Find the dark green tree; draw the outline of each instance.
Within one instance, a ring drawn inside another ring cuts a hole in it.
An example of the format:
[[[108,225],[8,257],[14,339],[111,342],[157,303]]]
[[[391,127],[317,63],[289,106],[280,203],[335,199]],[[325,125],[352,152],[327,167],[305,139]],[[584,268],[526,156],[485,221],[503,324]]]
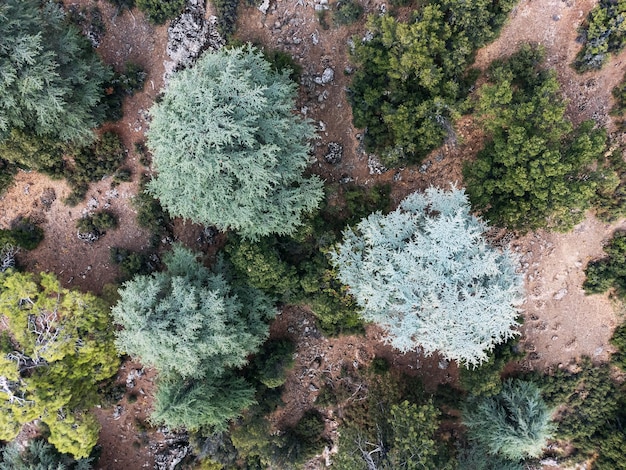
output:
[[[91,459],[81,459],[77,461],[65,454],[61,454],[51,445],[44,440],[40,439],[34,439],[23,451],[17,443],[11,443],[4,448],[0,454],[0,470],[89,470],[92,468],[91,463]]]
[[[454,136],[453,123],[461,108],[460,101],[471,85],[465,78],[466,69],[471,63],[474,50],[493,39],[515,2],[510,0],[503,1],[483,0],[469,2],[463,0],[428,1],[415,13],[411,22],[403,23],[390,16],[371,16],[367,25],[372,37],[356,43],[353,57],[359,66],[349,89],[355,127],[366,128],[365,141],[367,148],[378,153],[385,164],[391,165],[419,161],[429,152],[443,143],[445,138]]]
[[[467,164],[464,170],[468,193],[474,207],[484,210],[483,214],[492,224],[522,231],[543,228],[566,231],[582,219],[585,211],[592,204],[601,174],[592,172],[592,165],[604,156],[606,136],[604,129],[595,129],[592,121],[586,121],[575,132],[572,125],[564,116],[566,105],[561,96],[555,72],[543,68],[544,50],[536,47],[523,46],[519,52],[504,62],[495,62],[489,70],[490,83],[480,88],[477,113],[490,139],[475,161]]]
[[[295,95],[295,84],[289,80],[286,73],[276,74],[258,51],[249,46],[204,54],[192,68],[178,72],[172,79],[162,101],[152,109],[153,120],[148,135],[148,145],[153,153],[153,161],[158,174],[149,184],[149,190],[173,216],[181,216],[206,225],[215,225],[221,230],[236,229],[243,237],[253,239],[273,233],[292,234],[301,222],[301,217],[317,207],[323,196],[321,180],[316,176],[305,178],[303,174],[310,160],[307,140],[314,136],[312,125],[292,113]]]
[[[40,147],[36,142],[39,138],[50,139],[52,146],[57,142],[85,144],[93,140],[92,128],[101,122],[104,116],[104,109],[99,105],[104,93],[104,82],[112,76],[110,69],[103,64],[84,37],[66,21],[62,8],[54,2],[43,2],[36,0],[6,0],[0,6],[0,35],[3,39],[0,45],[0,138],[2,144],[27,151],[26,143]],[[21,158],[13,157],[16,162],[37,167],[37,149],[33,149],[32,153],[24,153]],[[35,160],[29,160],[34,152]]]

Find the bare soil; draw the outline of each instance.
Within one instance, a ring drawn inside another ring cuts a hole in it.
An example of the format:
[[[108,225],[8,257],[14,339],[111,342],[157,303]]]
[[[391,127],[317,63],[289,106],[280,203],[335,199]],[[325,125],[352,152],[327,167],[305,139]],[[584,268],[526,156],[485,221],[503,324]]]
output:
[[[47,237],[35,251],[21,254],[19,261],[30,271],[54,271],[65,285],[100,293],[105,284],[114,282],[119,272],[109,261],[109,247],[116,246],[138,250],[146,248],[150,236],[138,227],[130,200],[137,191],[138,174],[145,171],[132,151],[134,143],[143,140],[148,121],[146,112],[161,89],[167,36],[166,27],[152,27],[137,10],[118,15],[106,1],[76,0],[82,6],[98,3],[106,24],[106,35],[98,50],[105,61],[120,69],[129,59],[142,65],[149,74],[144,91],[124,101],[124,119],[104,127],[119,132],[129,152],[126,164],[133,169],[134,181],[111,189],[110,178],[91,186],[86,201],[72,209],[60,202],[70,192],[66,184],[35,173],[20,172],[14,185],[0,200],[0,226],[7,227],[17,216],[30,216],[41,223]],[[359,138],[363,131],[354,128],[345,89],[350,84],[348,42],[353,35],[363,36],[365,19],[349,27],[333,28],[330,12],[325,15],[330,28],[322,28],[312,0],[271,0],[267,16],[254,7],[240,7],[237,38],[288,52],[302,67],[302,82],[298,102],[300,112],[317,123],[320,137],[316,143],[313,170],[329,182],[350,181],[363,185],[393,181],[393,200],[397,203],[410,192],[432,185],[462,184],[461,168],[464,161],[471,159],[482,146],[483,135],[468,116],[456,123],[457,142],[436,151],[419,166],[387,171],[368,167],[368,154],[361,148]],[[626,221],[605,225],[590,215],[569,234],[539,232],[512,239],[510,247],[519,254],[529,296],[524,307],[523,345],[529,354],[521,367],[542,370],[552,365],[569,363],[583,355],[605,362],[610,352],[609,338],[621,318],[607,295],[586,296],[581,287],[587,262],[602,255],[602,246],[616,228],[625,227]],[[576,30],[596,0],[521,0],[497,41],[478,52],[475,65],[483,70],[495,59],[510,56],[523,42],[538,42],[546,47],[549,64],[555,68],[569,103],[568,114],[575,124],[590,118],[616,132],[608,112],[612,105],[611,89],[622,79],[626,66],[626,52],[612,58],[600,71],[579,75],[569,66],[579,49]],[[371,326],[364,337],[325,338],[316,330],[311,313],[302,308],[286,307],[272,326],[272,336],[291,338],[297,342],[296,363],[285,385],[284,405],[271,419],[277,428],[293,424],[314,403],[325,379],[339,375],[342,366],[360,368],[369,364],[374,356],[383,356],[400,369],[422,377],[428,389],[457,379],[456,366],[443,364],[438,357],[425,358],[412,354],[401,355],[379,342],[383,332]],[[149,371],[133,380],[118,408],[101,408],[96,412],[103,427],[99,441],[103,449],[98,468],[110,470],[152,468],[154,452],[163,440],[161,435],[143,425],[151,407],[154,374]],[[96,208],[109,207],[120,218],[120,227],[91,245],[76,239],[75,220]],[[197,240],[198,227],[177,222],[177,236],[199,249],[203,246]],[[342,162],[332,165],[323,160],[329,142],[339,142],[344,150]],[[125,362],[117,381],[125,385],[129,373],[142,369],[138,363]],[[314,82],[328,66],[334,69],[334,81],[321,86]],[[383,2],[368,0],[361,2],[367,13],[379,12]],[[328,433],[336,433],[337,416],[329,416]],[[322,468],[321,460],[310,468]]]

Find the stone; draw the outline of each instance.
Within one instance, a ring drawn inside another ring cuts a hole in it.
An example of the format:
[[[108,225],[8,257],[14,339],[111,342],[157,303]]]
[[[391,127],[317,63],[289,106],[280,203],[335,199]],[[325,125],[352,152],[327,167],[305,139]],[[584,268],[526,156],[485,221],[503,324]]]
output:
[[[331,67],[327,67],[324,71],[321,77],[322,84],[326,84],[332,82],[334,79],[334,71]]]
[[[267,14],[270,4],[270,0],[263,0],[263,2],[258,7],[259,11],[265,15]]]
[[[553,296],[554,300],[560,301],[561,300],[568,294],[568,289],[564,288],[562,288]]]
[[[328,149],[324,159],[327,163],[332,164],[337,164],[341,162],[343,154],[343,147],[340,143],[336,142],[328,142]]]

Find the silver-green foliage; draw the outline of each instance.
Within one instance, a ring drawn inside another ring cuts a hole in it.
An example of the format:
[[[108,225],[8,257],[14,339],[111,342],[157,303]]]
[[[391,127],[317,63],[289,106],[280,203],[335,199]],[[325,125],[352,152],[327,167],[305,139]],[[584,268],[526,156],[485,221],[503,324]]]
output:
[[[427,355],[437,351],[445,357],[466,365],[476,365],[488,359],[487,354],[495,345],[517,335],[514,329],[522,296],[522,279],[516,272],[516,263],[510,252],[496,250],[482,238],[487,226],[471,214],[468,200],[463,190],[453,189],[448,192],[431,187],[424,193],[413,193],[403,200],[398,209],[386,215],[377,212],[362,220],[355,228],[344,231],[344,240],[331,255],[333,264],[337,267],[339,278],[350,290],[363,310],[363,317],[382,326],[388,333],[387,341],[402,352],[421,347]]]
[[[491,397],[482,397],[470,401],[463,411],[463,422],[467,428],[468,437],[486,449],[491,455],[498,455],[507,459],[514,461],[541,456],[548,439],[552,436],[554,429],[551,419],[551,413],[541,396],[539,388],[533,383],[521,380],[508,380],[504,385],[500,393]]]
[[[303,173],[310,161],[308,140],[315,135],[310,123],[293,114],[295,86],[286,73],[276,73],[258,51],[249,46],[204,54],[192,68],[178,72],[172,79],[161,102],[153,107],[148,142],[158,174],[149,185],[149,190],[172,215],[187,218],[199,223],[216,226],[221,230],[236,229],[246,238],[254,239],[269,234],[291,234],[300,223],[301,216],[317,207],[322,198],[322,181],[317,177],[304,178]]]
[[[119,292],[120,300],[112,309],[113,318],[125,328],[117,333],[116,345],[118,349],[140,359],[142,363],[156,368],[162,380],[172,377],[185,379],[190,378],[218,377],[228,369],[241,367],[246,364],[248,355],[255,353],[268,334],[267,319],[272,317],[275,313],[267,298],[258,291],[250,288],[232,289],[222,274],[213,273],[198,262],[194,253],[178,245],[163,258],[168,270],[147,276],[138,276],[127,282]]]
[[[5,0],[0,5],[0,106],[0,140],[7,138],[13,129],[64,141],[84,144],[93,140],[92,130],[104,116],[99,103],[104,93],[103,83],[111,77],[111,71],[100,60],[84,37],[73,27],[66,22],[62,8],[54,2],[31,0]]]
[[[21,449],[20,445],[16,442],[9,443],[0,453],[0,470],[92,470],[91,459],[85,459],[75,460],[68,455],[59,453],[55,448],[44,440],[37,439],[30,442],[27,448]]]

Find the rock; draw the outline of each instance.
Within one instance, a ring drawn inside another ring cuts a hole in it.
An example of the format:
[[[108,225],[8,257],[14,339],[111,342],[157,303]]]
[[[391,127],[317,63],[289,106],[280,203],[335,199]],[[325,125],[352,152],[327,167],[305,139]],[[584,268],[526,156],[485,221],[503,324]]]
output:
[[[443,359],[439,361],[438,366],[439,369],[444,370],[448,368],[449,366],[449,361],[445,359]]]
[[[168,42],[166,51],[171,60],[165,63],[165,78],[166,82],[174,71],[193,65],[202,52],[208,49],[217,50],[226,43],[217,30],[217,19],[214,15],[206,19],[204,0],[189,0],[184,11],[179,17],[172,21],[168,29]]]
[[[312,382],[309,386],[309,391],[314,392],[315,392],[319,391],[319,387],[315,386]]]
[[[314,82],[319,85],[324,85],[329,83],[333,81],[334,79],[334,71],[331,67],[326,67],[321,76],[318,76],[314,78]]]
[[[263,2],[258,7],[259,11],[265,15],[267,14],[270,5],[270,1],[268,0],[263,0]]]
[[[428,160],[428,161],[421,165],[419,169],[419,172],[423,174],[424,173],[429,169],[432,164],[432,161]]]
[[[561,300],[568,294],[568,289],[564,288],[562,288],[553,296],[554,300],[560,301]]]
[[[387,171],[386,167],[379,161],[375,155],[368,155],[368,164],[369,173],[372,174],[381,174]]]
[[[319,44],[319,33],[316,31],[314,31],[311,35],[311,39],[313,44],[315,45]]]
[[[340,143],[336,142],[328,142],[328,149],[327,153],[324,157],[325,161],[330,164],[337,164],[341,162],[343,154],[343,147]]]
[[[323,91],[323,92],[319,94],[317,98],[320,103],[327,99],[329,95],[328,91],[326,90]]]
[[[319,121],[318,126],[318,131],[323,132],[327,131],[326,130],[326,125],[323,121]]]

